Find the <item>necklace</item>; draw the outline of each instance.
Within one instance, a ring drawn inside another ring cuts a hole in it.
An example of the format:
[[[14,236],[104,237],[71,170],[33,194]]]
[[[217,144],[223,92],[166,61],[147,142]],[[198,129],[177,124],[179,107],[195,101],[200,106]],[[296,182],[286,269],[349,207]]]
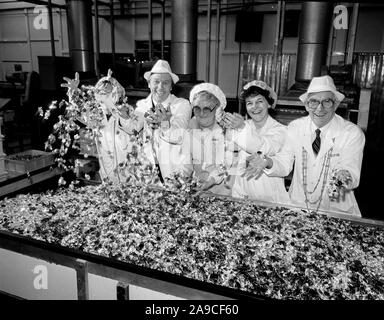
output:
[[[327,152],[324,158],[321,171],[318,178],[316,185],[312,191],[307,191],[307,175],[308,167],[307,169],[308,158],[308,154],[306,150],[302,146],[302,172],[303,186],[305,198],[305,203],[309,212],[309,204],[314,204],[318,203],[317,205],[316,212],[318,211],[322,200],[328,174],[329,171],[331,155],[333,150],[333,147]],[[322,176],[323,176],[321,189],[319,197],[314,201],[310,201],[308,195],[314,193],[318,187]]]

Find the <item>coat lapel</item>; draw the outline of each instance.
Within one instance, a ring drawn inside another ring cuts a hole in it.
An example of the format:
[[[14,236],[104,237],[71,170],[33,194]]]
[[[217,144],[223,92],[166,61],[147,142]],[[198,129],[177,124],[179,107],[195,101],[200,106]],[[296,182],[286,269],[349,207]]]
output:
[[[312,146],[312,141],[311,135],[310,122],[311,120],[309,116],[308,116],[306,120],[307,120],[305,125],[303,128],[304,130],[302,131],[303,139],[303,146],[306,150],[307,152],[310,157],[314,157]]]
[[[334,146],[336,137],[335,133],[339,132],[338,128],[339,124],[335,115],[329,128],[328,129],[325,137],[321,143],[321,147],[318,155],[317,158],[320,159]]]
[[[171,114],[174,115],[175,113],[175,109],[177,108],[177,104],[175,104],[173,103],[176,97],[177,96],[175,96],[172,94],[170,94],[170,99],[169,101]],[[168,106],[166,105],[163,107],[167,108]]]

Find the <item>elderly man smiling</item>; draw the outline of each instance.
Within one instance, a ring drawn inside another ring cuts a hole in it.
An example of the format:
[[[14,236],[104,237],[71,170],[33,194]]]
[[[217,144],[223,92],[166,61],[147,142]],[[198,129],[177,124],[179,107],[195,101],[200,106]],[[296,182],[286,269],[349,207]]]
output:
[[[285,144],[280,152],[272,157],[255,155],[251,162],[249,170],[257,177],[262,172],[270,176],[286,176],[291,172],[294,163],[294,173],[289,192],[291,201],[294,205],[304,207],[313,210],[324,210],[339,211],[357,216],[361,216],[353,191],[359,183],[365,138],[363,133],[359,127],[335,114],[336,109],[344,98],[343,94],[337,91],[332,78],[327,76],[313,78],[306,93],[300,96],[300,100],[304,103],[309,115],[291,122],[288,127],[288,134]]]
[[[162,178],[168,177],[181,166],[181,162],[180,155],[181,145],[184,133],[188,126],[192,111],[188,100],[177,97],[171,93],[172,87],[179,79],[177,75],[172,72],[168,62],[164,60],[158,60],[155,64],[152,69],[144,74],[144,78],[148,81],[148,86],[150,89],[150,95],[146,98],[138,101],[136,110],[135,111],[144,126],[145,135],[150,137],[149,141],[145,144],[144,151],[148,158],[159,166]]]

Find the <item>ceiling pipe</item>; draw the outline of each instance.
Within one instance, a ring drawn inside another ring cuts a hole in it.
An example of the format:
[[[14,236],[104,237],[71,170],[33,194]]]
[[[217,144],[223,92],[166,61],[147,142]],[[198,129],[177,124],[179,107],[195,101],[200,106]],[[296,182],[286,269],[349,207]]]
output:
[[[217,0],[217,4],[216,21],[216,48],[215,71],[215,84],[219,85],[218,84],[219,82],[219,67],[220,47],[220,29],[221,17],[220,13],[221,9],[221,0]]]
[[[300,83],[308,83],[313,77],[321,75],[321,66],[325,64],[326,55],[329,30],[332,14],[332,3],[328,2],[303,2],[302,9],[299,32],[299,40],[297,58],[297,64],[295,80]]]
[[[165,0],[164,0],[162,1],[161,2],[161,59],[164,59],[164,53],[165,35]]]
[[[271,86],[274,91],[276,91],[276,75],[277,61],[278,49],[279,39],[281,20],[281,1],[278,1],[278,5],[276,19],[275,39],[274,42],[272,60],[272,65],[276,72],[272,72],[272,75]]]
[[[207,9],[207,29],[206,34],[207,32],[206,47],[206,82],[209,82],[210,80],[210,52],[211,32],[211,0],[208,0]]]
[[[73,71],[83,73],[81,77],[86,79],[89,78],[94,77],[94,58],[93,41],[92,18],[92,2],[87,0],[66,0],[67,8],[67,19],[68,27],[69,49]]]
[[[149,55],[148,60],[152,60],[153,57],[152,50],[153,30],[153,26],[152,7],[152,0],[148,0],[148,29],[149,47]]]
[[[100,45],[99,26],[99,14],[98,1],[96,0],[94,0],[95,18],[95,42],[96,46],[95,59],[95,64],[96,76],[99,77],[100,77],[99,61],[100,61]]]
[[[171,66],[173,71],[180,76],[180,82],[192,82],[196,80],[197,35],[197,0],[172,0],[172,21],[171,54]]]
[[[114,71],[116,66],[115,51],[115,34],[114,15],[114,11],[113,0],[110,0],[110,19],[111,37],[111,42],[112,60],[112,68]]]
[[[347,55],[346,64],[352,64],[353,56],[355,45],[356,36],[356,32],[358,20],[359,7],[359,3],[354,3],[353,7],[350,32],[349,37]]]
[[[52,4],[51,0],[48,0],[48,13],[49,17],[50,35],[51,51],[52,57],[54,62],[55,60],[55,55],[56,57],[55,50],[55,45],[54,41],[55,41],[54,37],[53,20],[52,8]]]
[[[327,68],[329,68],[332,62],[333,42],[334,44],[335,36],[335,31],[332,23],[330,27],[330,31],[329,33],[327,51],[326,64]]]
[[[276,77],[276,84],[275,93],[280,94],[281,71],[282,63],[282,57],[284,34],[284,30],[285,10],[285,1],[281,1],[281,6],[280,25],[279,38],[278,42],[277,53]]]

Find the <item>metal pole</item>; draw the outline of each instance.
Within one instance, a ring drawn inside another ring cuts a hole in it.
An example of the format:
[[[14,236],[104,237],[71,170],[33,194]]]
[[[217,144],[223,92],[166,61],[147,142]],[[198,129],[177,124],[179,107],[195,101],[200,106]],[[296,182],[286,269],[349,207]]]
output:
[[[208,0],[207,9],[207,31],[206,50],[206,82],[209,82],[210,80],[210,51],[211,31],[211,0]]]
[[[172,0],[172,13],[171,48],[171,66],[173,71],[180,76],[180,83],[185,82],[192,82],[196,81],[197,47],[197,36],[198,4],[198,0]]]
[[[281,1],[278,1],[277,17],[276,22],[275,38],[273,50],[273,54],[272,65],[275,69],[276,71],[277,65],[277,54],[279,39],[280,30],[281,12]],[[276,92],[276,72],[272,72],[271,86]]]
[[[329,69],[330,64],[331,66],[332,58],[333,47],[334,37],[334,31],[333,22],[331,22],[331,25],[328,40],[328,45],[326,61],[326,65]]]
[[[276,90],[275,90],[277,94],[280,94],[280,80],[281,76],[282,56],[282,50],[284,34],[284,29],[285,9],[285,1],[282,1],[280,23],[279,39],[277,53],[277,67],[276,72],[277,70],[276,83]]]
[[[329,28],[332,15],[332,2],[325,2],[305,1],[302,4],[299,32],[299,39],[297,55],[297,63],[295,79],[297,83],[307,84],[313,77],[321,75],[321,66],[326,63],[327,39],[329,32]]]
[[[111,28],[111,40],[112,58],[112,68],[115,69],[115,42],[114,17],[114,11],[113,0],[110,0],[110,10]]]
[[[352,64],[354,50],[355,44],[356,33],[358,17],[359,7],[359,3],[354,3],[353,8],[351,25],[349,41],[348,46],[348,52],[347,57],[346,64]]]
[[[161,3],[161,19],[162,23],[161,28],[161,59],[164,59],[164,52],[165,34],[165,0],[163,0]]]
[[[92,5],[92,1],[86,0],[67,0],[67,13],[68,35],[68,43],[72,66],[72,71],[87,73],[87,75],[82,76],[83,80],[85,76],[95,77],[93,38]]]
[[[148,0],[148,26],[149,44],[149,59],[147,60],[152,60],[152,0]]]
[[[125,13],[125,9],[123,0],[119,0],[120,8],[120,15],[124,15]]]
[[[99,63],[100,57],[100,48],[99,29],[99,23],[98,18],[99,20],[98,9],[98,1],[96,0],[94,0],[95,14],[95,33],[96,51],[95,58],[96,62],[95,67],[97,77],[100,77]]]
[[[219,85],[218,84],[219,80],[219,64],[220,44],[220,26],[221,18],[220,14],[221,6],[221,0],[217,0],[217,4],[216,23],[216,50],[215,69],[215,84]]]
[[[48,7],[49,17],[50,33],[51,51],[52,57],[54,61],[55,59],[55,48],[54,37],[53,22],[52,9],[52,5],[51,0],[48,0]]]
[[[28,49],[29,56],[31,63],[31,70],[34,70],[33,61],[32,48],[31,39],[31,35],[28,16],[28,9],[24,9],[25,20],[25,24],[27,33],[27,37]]]

